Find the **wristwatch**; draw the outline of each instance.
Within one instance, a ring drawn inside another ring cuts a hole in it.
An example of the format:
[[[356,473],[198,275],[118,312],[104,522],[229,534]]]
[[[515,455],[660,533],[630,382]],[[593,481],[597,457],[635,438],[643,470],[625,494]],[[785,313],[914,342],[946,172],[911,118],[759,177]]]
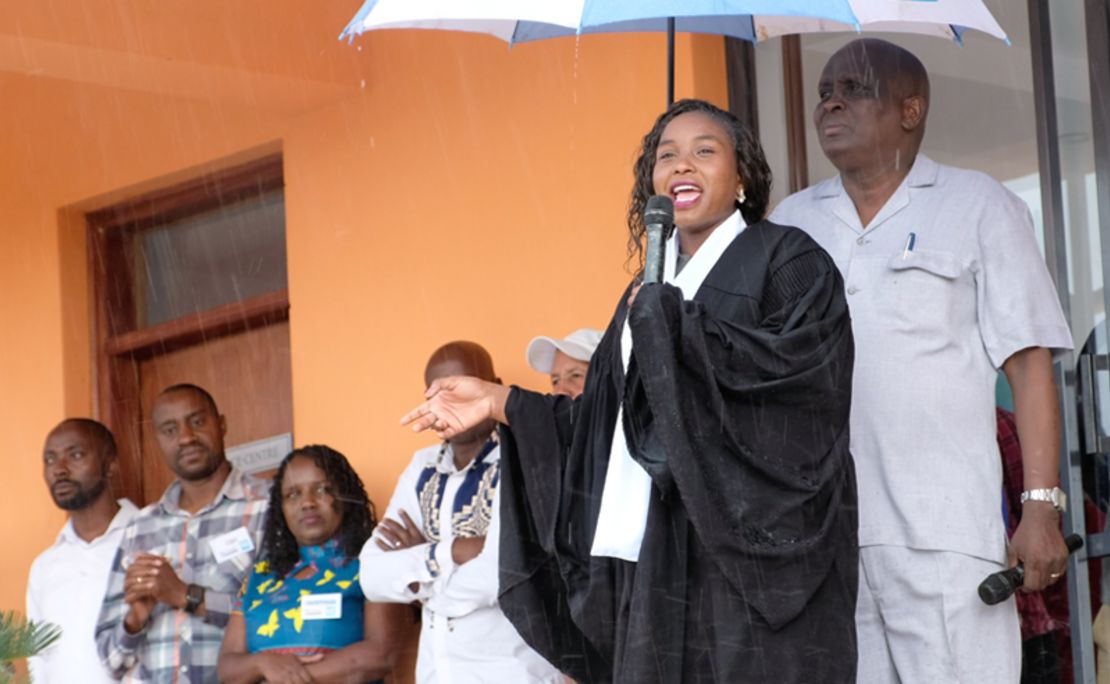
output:
[[[1023,504],[1028,501],[1037,501],[1050,503],[1058,512],[1062,512],[1066,511],[1066,494],[1058,487],[1042,488],[1023,491],[1020,497],[1020,502]]]
[[[205,595],[205,587],[195,584],[189,584],[187,588],[184,611],[189,614],[195,614],[201,604],[203,603]]]

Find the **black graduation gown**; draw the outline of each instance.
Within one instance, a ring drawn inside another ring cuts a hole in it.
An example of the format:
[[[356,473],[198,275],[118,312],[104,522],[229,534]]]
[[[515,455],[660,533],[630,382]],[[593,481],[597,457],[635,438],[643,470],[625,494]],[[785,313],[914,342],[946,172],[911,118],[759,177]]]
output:
[[[857,522],[855,473],[848,449],[853,342],[841,277],[829,256],[803,232],[764,221],[745,228],[722,255],[690,302],[671,284],[642,287],[629,322],[634,343],[626,378],[618,345],[627,311],[626,292],[593,358],[583,396],[575,401],[514,388],[505,407],[510,426],[502,429],[500,607],[528,643],[559,668],[583,684],[612,681],[622,684],[781,682],[854,682],[856,659],[854,612],[857,588]],[[618,407],[623,400],[628,450],[652,477],[652,495],[638,563],[590,555]]]

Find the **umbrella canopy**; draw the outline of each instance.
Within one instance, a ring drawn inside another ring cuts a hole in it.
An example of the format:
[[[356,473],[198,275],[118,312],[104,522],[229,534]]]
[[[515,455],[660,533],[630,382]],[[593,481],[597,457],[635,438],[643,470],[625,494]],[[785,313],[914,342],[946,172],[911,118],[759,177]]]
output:
[[[423,29],[454,30],[489,34],[511,43],[519,24],[542,24],[564,30],[557,35],[572,35],[580,23],[584,0],[570,0],[566,2],[552,2],[548,0],[469,0],[465,2],[455,2],[451,0],[366,0],[339,38],[351,39],[369,30],[382,29]]]
[[[804,17],[763,17],[754,26],[757,41],[788,34],[817,32],[858,31],[913,33],[938,36],[962,42],[962,34],[969,29],[977,30],[1009,43],[1006,33],[980,0],[849,0],[858,23],[850,23]]]
[[[751,40],[756,38],[754,19],[782,17],[808,18],[850,25],[857,23],[849,0],[641,0],[635,3],[624,0],[417,0],[367,0],[339,37],[352,38],[370,30],[392,28],[444,29],[487,33],[511,43],[570,35],[613,32],[654,32],[668,30],[668,18],[677,20],[677,30],[724,35]]]
[[[453,0],[367,0],[339,37],[351,39],[369,30],[393,28],[455,30],[487,33],[511,43],[573,35],[618,32],[666,32],[668,36],[668,103],[673,102],[674,84],[673,48],[675,31],[731,36],[755,42],[786,34],[843,31],[889,31],[936,35],[960,41],[965,30],[975,29],[1009,42],[1005,33],[980,0],[637,0]]]

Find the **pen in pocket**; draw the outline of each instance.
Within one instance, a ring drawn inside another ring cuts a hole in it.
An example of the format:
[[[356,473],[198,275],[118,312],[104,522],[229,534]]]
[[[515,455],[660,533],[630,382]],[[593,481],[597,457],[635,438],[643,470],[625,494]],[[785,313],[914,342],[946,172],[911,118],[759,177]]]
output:
[[[916,240],[916,236],[914,232],[909,232],[906,243],[902,257],[903,260],[907,259],[914,248]]]

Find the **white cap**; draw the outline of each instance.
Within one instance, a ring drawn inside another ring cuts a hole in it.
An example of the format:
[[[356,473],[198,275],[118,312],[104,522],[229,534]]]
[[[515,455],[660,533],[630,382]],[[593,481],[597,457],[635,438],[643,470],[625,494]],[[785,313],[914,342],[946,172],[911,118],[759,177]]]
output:
[[[588,328],[583,328],[573,332],[562,339],[558,339],[545,336],[538,336],[529,343],[527,351],[527,359],[530,366],[535,370],[542,373],[551,373],[556,351],[560,351],[572,358],[588,362],[592,356],[602,337],[601,331]]]

